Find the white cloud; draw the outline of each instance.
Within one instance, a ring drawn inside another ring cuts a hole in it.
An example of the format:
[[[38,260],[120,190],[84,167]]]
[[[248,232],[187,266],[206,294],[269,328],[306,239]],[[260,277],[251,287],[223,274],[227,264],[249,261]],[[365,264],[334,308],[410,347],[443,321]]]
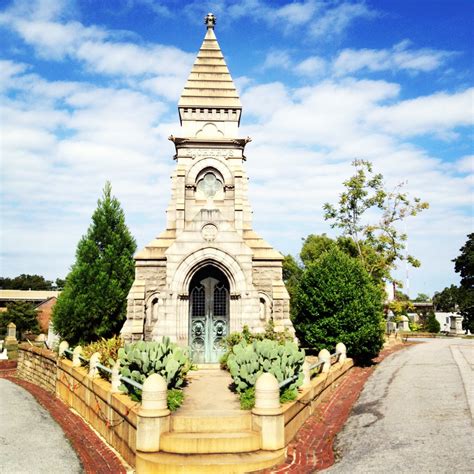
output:
[[[58,61],[68,58],[84,63],[91,73],[110,75],[124,78],[138,76],[149,78],[163,76],[169,79],[172,75],[172,81],[184,84],[186,75],[189,71],[195,55],[171,46],[155,44],[138,44],[131,42],[117,40],[123,33],[95,26],[85,26],[77,21],[71,21],[61,22],[56,19],[62,9],[50,10],[45,7],[47,14],[33,10],[26,16],[19,13],[24,10],[18,7],[7,10],[0,14],[0,25],[13,30],[28,44],[33,47],[37,55],[43,58]],[[171,97],[168,89],[162,93],[158,90],[155,82],[155,91],[166,97]],[[149,83],[144,85],[149,88],[154,86]]]
[[[386,133],[407,136],[415,136],[430,133],[446,138],[453,138],[455,129],[462,126],[467,126],[473,123],[474,87],[454,94],[438,93],[428,96],[402,101],[393,105],[383,106],[374,110],[366,118],[375,125],[383,129]]]
[[[410,42],[406,40],[389,49],[362,49],[358,50],[350,49],[346,49],[339,53],[332,65],[335,75],[346,75],[363,70],[367,70],[371,72],[404,70],[416,72],[429,72],[441,66],[449,58],[455,53],[447,51],[428,49],[429,48],[415,49],[409,49]]]
[[[262,66],[263,69],[277,68],[288,69],[291,65],[292,61],[289,52],[282,50],[275,50],[267,53],[264,62]]]
[[[319,39],[325,39],[327,40],[344,33],[347,28],[357,19],[370,19],[374,18],[378,15],[376,11],[369,9],[365,3],[342,2],[334,7],[323,11],[318,11],[318,15],[316,15],[309,28],[309,32],[312,37]]]
[[[474,155],[469,155],[461,157],[457,160],[456,165],[456,169],[461,173],[465,173],[474,174]]]
[[[357,19],[373,19],[379,14],[374,10],[370,9],[364,2],[337,0],[316,0],[296,1],[280,6],[269,0],[242,0],[238,2],[231,0],[195,0],[183,6],[183,10],[190,20],[196,22],[201,22],[202,11],[210,11],[215,14],[220,26],[226,27],[237,19],[244,18],[254,22],[264,22],[269,26],[282,30],[288,34],[300,34],[302,26],[308,34],[307,39],[328,40],[343,34]]]
[[[323,58],[315,56],[311,56],[295,65],[295,72],[301,75],[308,76],[322,76],[326,71],[327,66],[326,62]]]

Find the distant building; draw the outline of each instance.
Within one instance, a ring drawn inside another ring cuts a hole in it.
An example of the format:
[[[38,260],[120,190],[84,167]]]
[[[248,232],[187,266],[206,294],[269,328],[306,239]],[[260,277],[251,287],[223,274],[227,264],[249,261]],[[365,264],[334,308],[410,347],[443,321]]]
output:
[[[59,295],[60,291],[34,290],[8,290],[0,290],[0,311],[6,311],[6,307],[9,303],[21,301],[30,303],[34,306],[38,313],[38,322],[42,333],[48,333],[49,322],[51,318],[52,310],[56,302]]]

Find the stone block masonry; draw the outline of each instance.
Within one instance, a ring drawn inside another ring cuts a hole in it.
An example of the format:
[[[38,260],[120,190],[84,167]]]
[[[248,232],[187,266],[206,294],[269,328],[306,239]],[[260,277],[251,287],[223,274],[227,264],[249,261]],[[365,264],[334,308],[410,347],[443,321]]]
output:
[[[89,377],[86,369],[82,367],[73,367],[71,361],[58,358],[57,354],[51,351],[22,344],[19,349],[17,376],[21,379],[36,385],[42,388],[52,395],[56,395],[61,401],[74,410],[102,436],[109,445],[116,449],[127,463],[131,466],[135,465],[137,409],[140,404],[130,400],[129,396],[119,393],[112,393],[110,383],[104,380]]]
[[[37,385],[54,394],[56,391],[57,367],[57,354],[48,350],[22,344],[19,348],[18,357],[18,361],[17,376],[22,379]]]

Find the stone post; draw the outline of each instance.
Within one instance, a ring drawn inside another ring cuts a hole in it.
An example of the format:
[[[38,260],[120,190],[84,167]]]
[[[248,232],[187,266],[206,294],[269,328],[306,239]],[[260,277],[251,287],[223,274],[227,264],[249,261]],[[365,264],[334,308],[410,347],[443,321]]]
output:
[[[89,365],[89,371],[88,376],[91,378],[95,378],[99,376],[99,374],[97,364],[99,364],[101,356],[99,352],[94,352],[90,358]]]
[[[306,389],[310,387],[311,385],[311,381],[310,366],[309,362],[305,360],[305,361],[302,368],[304,379],[303,377],[303,382],[300,388],[302,389]]]
[[[61,342],[59,345],[59,349],[58,351],[59,357],[63,357],[65,353],[65,350],[69,349],[69,343],[66,341],[61,341]]]
[[[73,351],[72,366],[75,367],[80,367],[81,365],[80,355],[82,354],[82,347],[80,346],[76,346]]]
[[[146,452],[157,452],[160,448],[160,441],[161,433],[169,431],[170,427],[170,412],[167,406],[167,384],[165,379],[160,375],[155,373],[149,376],[145,381],[143,385],[141,407],[138,412],[137,417],[136,447],[137,451]]]
[[[331,365],[331,357],[329,352],[327,349],[323,349],[319,352],[318,356],[318,360],[323,363],[323,365],[321,371],[322,373],[326,373],[329,372]]]
[[[347,358],[347,350],[345,345],[341,342],[336,345],[336,353],[338,357],[338,362],[343,363],[344,363]]]
[[[261,448],[264,450],[276,450],[284,448],[285,444],[284,420],[279,399],[280,395],[280,391],[278,382],[275,376],[269,373],[264,373],[256,380],[255,391],[255,406],[252,412],[254,429],[261,432]]]
[[[17,338],[16,337],[16,325],[12,322],[10,322],[7,326],[7,334],[5,340],[5,345],[17,344],[18,342]]]
[[[120,362],[118,359],[114,364],[112,368],[111,381],[111,391],[112,393],[116,393],[120,392],[119,387],[121,383],[120,378]]]

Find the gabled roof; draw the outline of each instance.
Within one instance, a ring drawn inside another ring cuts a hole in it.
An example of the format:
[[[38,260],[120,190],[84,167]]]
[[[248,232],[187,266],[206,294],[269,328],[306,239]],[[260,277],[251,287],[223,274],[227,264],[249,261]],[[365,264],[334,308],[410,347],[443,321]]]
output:
[[[214,33],[215,17],[210,13],[206,18],[207,31],[205,37],[185,86],[178,104],[178,108],[220,108],[241,109],[242,107],[237,90],[228,69],[221,50]]]

